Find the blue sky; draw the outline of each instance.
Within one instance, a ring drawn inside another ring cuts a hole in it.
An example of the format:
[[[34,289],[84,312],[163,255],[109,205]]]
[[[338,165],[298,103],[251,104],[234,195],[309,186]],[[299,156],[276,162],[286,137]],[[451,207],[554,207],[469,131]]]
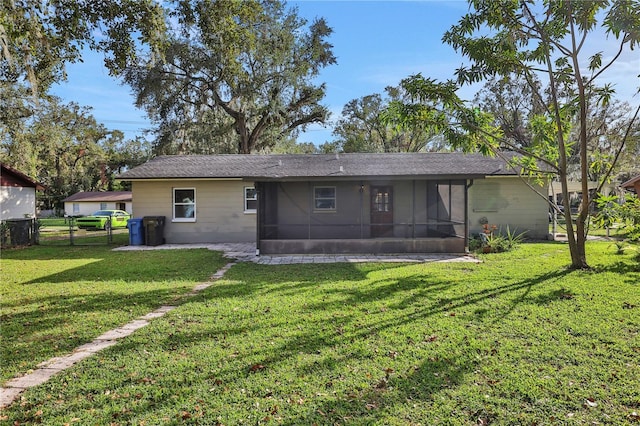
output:
[[[441,37],[468,9],[466,1],[353,1],[331,1],[309,0],[305,1],[289,1],[288,5],[297,7],[301,16],[311,21],[317,17],[324,17],[334,32],[330,40],[334,47],[337,64],[324,69],[317,81],[326,83],[327,89],[323,103],[332,111],[332,120],[337,119],[345,104],[351,100],[375,93],[383,93],[385,86],[396,85],[405,77],[417,73],[442,80],[452,78],[454,72],[464,61],[450,46],[441,43]],[[142,129],[151,127],[143,111],[136,109],[129,88],[108,75],[102,64],[102,56],[90,52],[84,56],[84,62],[67,66],[68,82],[55,87],[54,93],[68,102],[73,101],[93,108],[93,115],[108,128],[123,130],[128,138],[142,134]],[[639,96],[631,97],[639,85],[640,54],[637,50],[623,56],[617,66],[607,72],[607,78],[614,83],[624,99],[635,105],[640,101]],[[298,141],[319,144],[332,139],[331,129],[313,125]],[[609,41],[602,37],[590,46],[594,50],[605,50]],[[476,89],[467,89],[462,95],[471,99]]]

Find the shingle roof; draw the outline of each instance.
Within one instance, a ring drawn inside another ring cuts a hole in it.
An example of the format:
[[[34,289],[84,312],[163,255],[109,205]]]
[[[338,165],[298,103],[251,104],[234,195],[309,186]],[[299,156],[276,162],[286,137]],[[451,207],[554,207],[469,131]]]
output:
[[[132,201],[132,192],[128,191],[112,191],[110,192],[79,192],[68,197],[63,200],[65,202],[122,202]]]
[[[621,184],[621,187],[624,188],[633,188],[636,183],[640,181],[640,175],[637,176]]]
[[[396,178],[433,177],[478,177],[490,175],[514,175],[518,173],[512,169],[501,159],[477,154],[449,153],[399,153],[385,154],[352,153],[348,154],[233,155],[198,155],[164,156],[157,157],[118,176],[122,180],[227,178],[277,180],[310,179],[344,179],[382,177]]]
[[[0,175],[3,176],[6,174],[12,175],[16,179],[26,186],[33,187],[37,190],[43,190],[48,189],[46,186],[38,182],[25,174],[14,168],[10,166],[0,162]],[[6,179],[2,179],[3,183]]]

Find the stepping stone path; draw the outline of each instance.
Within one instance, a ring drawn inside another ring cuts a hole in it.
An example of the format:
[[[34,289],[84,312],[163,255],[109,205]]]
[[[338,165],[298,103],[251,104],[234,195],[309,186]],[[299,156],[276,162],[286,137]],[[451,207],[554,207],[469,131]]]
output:
[[[151,320],[161,317],[177,307],[173,305],[165,305],[149,313],[122,326],[106,332],[89,343],[78,347],[71,354],[52,358],[38,365],[37,369],[26,375],[9,380],[0,390],[0,408],[4,408],[16,400],[20,394],[29,388],[37,386],[46,382],[53,376],[86,358],[106,348],[113,346],[121,339],[130,335],[137,330],[148,325]],[[184,297],[192,297],[213,284],[213,282],[223,277],[226,272],[236,263],[231,261],[214,274],[208,281],[195,286],[191,292],[185,294]]]

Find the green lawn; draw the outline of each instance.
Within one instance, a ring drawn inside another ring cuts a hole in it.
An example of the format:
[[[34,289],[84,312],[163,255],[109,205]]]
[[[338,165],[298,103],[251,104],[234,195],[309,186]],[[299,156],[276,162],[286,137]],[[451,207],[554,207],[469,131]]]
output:
[[[39,220],[43,228],[44,227],[65,227],[68,229],[69,225],[66,218],[61,217],[52,217],[48,218],[40,218]]]
[[[265,266],[250,264],[237,264],[218,282],[151,325],[24,394],[22,401],[9,407],[2,415],[7,424],[112,424],[119,425],[198,424],[349,425],[628,424],[640,421],[640,267],[633,251],[618,256],[609,242],[591,242],[588,246],[593,271],[571,271],[564,268],[569,262],[566,245],[558,243],[526,244],[509,253],[485,255],[483,264],[354,264]],[[77,255],[60,255],[70,263],[58,267],[53,257],[30,261],[43,263],[36,277],[14,280],[11,310],[24,309],[16,324],[31,321],[34,329],[46,331],[48,315],[38,313],[39,307],[58,301],[44,290],[63,282],[84,283],[85,288],[108,277],[112,283],[123,283],[136,269],[109,268],[111,258],[122,254],[105,251],[98,261]],[[58,322],[74,321],[71,312],[81,310],[81,299],[106,312],[123,302],[128,312],[141,295],[109,304],[111,289],[103,288],[97,292],[103,303],[92,300],[91,290],[76,299],[72,309],[51,312]],[[185,274],[196,266],[213,272],[217,266],[202,251],[184,251]],[[2,274],[17,274],[21,255],[4,257]],[[12,358],[25,337],[16,332],[3,342]],[[154,290],[145,290],[145,309],[152,310]],[[150,286],[156,281],[150,274],[140,281]],[[156,252],[155,256],[175,256],[174,252]],[[45,263],[59,270],[45,271]],[[149,256],[145,252],[123,256]],[[148,263],[134,257],[133,263]],[[162,290],[171,293],[171,285]]]
[[[1,381],[5,381],[21,372],[26,372],[50,357],[68,353],[74,348],[91,340],[106,331],[147,313],[166,303],[174,301],[197,284],[205,280],[226,262],[219,254],[207,250],[171,251],[112,252],[113,245],[91,247],[54,247],[36,246],[26,249],[2,250],[1,325],[0,354],[2,362]]]

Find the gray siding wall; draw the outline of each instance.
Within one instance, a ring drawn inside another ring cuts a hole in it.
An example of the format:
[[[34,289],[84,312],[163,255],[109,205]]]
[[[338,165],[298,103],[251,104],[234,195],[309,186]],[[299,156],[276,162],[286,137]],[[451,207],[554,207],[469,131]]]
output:
[[[534,239],[546,239],[549,232],[548,205],[544,199],[548,192],[547,185],[534,187],[543,197],[535,193],[518,177],[492,177],[490,178],[474,180],[473,186],[469,190],[469,216],[470,232],[472,236],[482,232],[482,222],[485,218],[488,223],[504,230],[509,226],[510,230],[521,232],[527,230],[526,237]]]
[[[198,243],[221,242],[256,242],[256,213],[244,213],[244,187],[254,185],[250,182],[224,180],[216,181],[196,181],[185,180],[177,183],[170,181],[134,181],[132,186],[133,198],[133,217],[139,218],[146,216],[166,216],[164,237],[167,243]],[[196,188],[196,222],[179,222],[173,221],[173,188]]]

